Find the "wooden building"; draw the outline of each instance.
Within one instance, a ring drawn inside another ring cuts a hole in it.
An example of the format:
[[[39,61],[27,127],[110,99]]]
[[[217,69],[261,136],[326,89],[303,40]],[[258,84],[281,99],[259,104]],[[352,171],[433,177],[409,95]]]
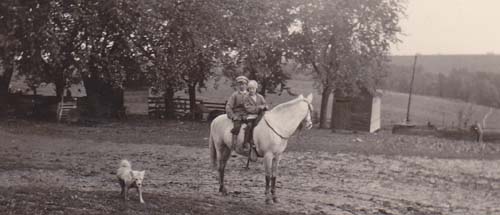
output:
[[[77,120],[82,104],[84,104],[87,96],[83,82],[76,84],[71,84],[68,88],[63,91],[63,97],[61,98],[56,97],[56,86],[52,83],[42,83],[34,90],[29,87],[25,80],[25,76],[18,76],[16,72],[12,78],[9,85],[9,98],[8,111],[10,115],[17,116],[32,116],[46,118],[48,119],[55,118],[60,121],[73,121]],[[78,112],[75,110],[79,109]]]
[[[332,114],[331,127],[334,130],[347,130],[358,131],[375,132],[381,128],[381,104],[382,94],[374,90],[369,90],[365,88],[361,90],[359,95],[355,97],[348,97],[337,94],[334,97],[334,101],[332,109],[333,110]]]

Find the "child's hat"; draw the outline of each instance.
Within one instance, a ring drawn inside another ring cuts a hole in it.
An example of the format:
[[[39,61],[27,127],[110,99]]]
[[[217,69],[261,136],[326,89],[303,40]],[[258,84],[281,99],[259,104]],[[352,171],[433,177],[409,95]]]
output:
[[[237,82],[241,82],[248,83],[248,78],[244,76],[239,76],[235,79],[236,81]]]
[[[253,80],[250,80],[248,83],[248,87],[258,88],[258,84],[257,81]]]

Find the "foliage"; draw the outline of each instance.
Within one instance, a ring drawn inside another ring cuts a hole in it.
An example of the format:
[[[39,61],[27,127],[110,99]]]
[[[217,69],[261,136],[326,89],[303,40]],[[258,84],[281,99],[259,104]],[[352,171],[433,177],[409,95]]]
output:
[[[363,0],[352,1],[340,0],[335,1],[317,0],[310,3],[299,5],[296,10],[300,17],[301,31],[297,31],[295,37],[298,44],[297,55],[299,60],[304,64],[309,65],[313,68],[315,78],[320,88],[329,87],[339,90],[354,92],[359,86],[373,87],[383,74],[384,64],[389,53],[390,44],[398,42],[398,36],[401,31],[398,21],[403,14],[403,5],[401,0],[377,0],[373,1]]]
[[[18,37],[21,31],[22,23],[25,10],[20,7],[20,3],[17,1],[11,0],[0,2],[0,61],[1,65],[0,84],[0,96],[2,101],[8,91],[8,87],[11,77],[13,73],[14,62],[15,56],[19,54],[20,46],[20,41]]]
[[[283,68],[286,60],[290,58],[291,49],[289,29],[292,25],[294,20],[294,15],[290,13],[292,5],[290,1],[286,1],[249,1],[237,10],[232,23],[233,28],[232,31],[236,33],[235,41],[235,45],[232,50],[234,61],[236,66],[230,64],[231,68],[227,68],[225,72],[226,76],[232,79],[243,73],[251,79],[255,79],[260,83],[261,89],[261,94],[265,95],[267,91],[274,94],[279,86],[281,91],[286,89],[286,80],[290,79],[290,75]]]
[[[400,17],[404,15],[404,5],[402,0],[315,0],[306,2],[298,1],[294,11],[298,14],[297,25],[301,27],[294,34],[294,40],[297,48],[295,52],[296,58],[302,65],[312,68],[316,86],[322,95],[320,118],[320,127],[326,127],[326,110],[330,94],[334,92],[346,95],[356,95],[359,91],[360,87],[373,88],[384,74],[384,68],[389,52],[390,44],[398,42],[398,36],[401,31],[399,24]]]
[[[355,92],[358,85],[373,86],[380,76],[390,43],[396,42],[399,31],[398,21],[403,9],[401,0],[315,0],[308,2],[292,0],[276,0],[268,1],[248,0],[234,1],[228,0],[186,1],[170,0],[46,0],[24,1],[9,0],[2,2],[0,10],[6,14],[1,16],[0,39],[2,62],[6,66],[18,59],[19,71],[26,76],[31,86],[35,87],[42,82],[56,83],[58,96],[67,83],[85,81],[89,96],[99,95],[115,90],[122,91],[127,80],[147,80],[151,85],[169,92],[165,95],[173,96],[174,92],[188,90],[191,102],[195,101],[196,91],[205,87],[206,81],[224,75],[234,77],[243,73],[260,82],[262,94],[273,93],[278,89],[287,89],[286,82],[291,76],[283,68],[286,61],[293,58],[295,62],[312,68],[318,87]],[[215,72],[222,67],[224,72]]]

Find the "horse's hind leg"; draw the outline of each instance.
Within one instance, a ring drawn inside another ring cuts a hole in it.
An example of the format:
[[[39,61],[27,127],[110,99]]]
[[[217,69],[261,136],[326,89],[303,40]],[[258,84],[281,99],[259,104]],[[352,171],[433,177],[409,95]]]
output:
[[[271,184],[271,190],[272,200],[276,203],[278,203],[278,198],[276,194],[276,177],[278,174],[278,168],[279,162],[281,158],[281,154],[275,155],[272,161],[272,175],[270,180]]]
[[[220,183],[219,192],[220,192],[224,195],[227,195],[227,191],[225,187],[224,186],[224,172],[226,164],[230,156],[231,152],[231,151],[228,147],[224,146],[223,145],[220,149],[220,156],[218,156],[219,162],[218,173],[219,171],[219,185]]]

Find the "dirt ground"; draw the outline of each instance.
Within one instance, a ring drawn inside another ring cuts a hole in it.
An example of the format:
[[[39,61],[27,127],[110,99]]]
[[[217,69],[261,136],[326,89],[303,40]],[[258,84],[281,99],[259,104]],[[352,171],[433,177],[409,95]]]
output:
[[[500,159],[500,144],[480,144],[463,141],[454,141],[428,137],[393,135],[384,129],[378,133],[339,134],[317,129],[302,132],[292,139],[281,163],[277,186],[280,203],[269,205],[264,204],[264,171],[261,163],[252,163],[249,171],[243,168],[246,160],[242,157],[232,157],[227,165],[226,184],[230,194],[226,196],[219,195],[215,171],[211,169],[207,144],[209,128],[207,123],[148,120],[144,118],[134,118],[124,122],[103,122],[93,125],[73,125],[17,120],[4,120],[0,122],[0,211],[4,214],[344,214],[500,214]],[[134,169],[146,170],[144,204],[140,204],[135,190],[131,191],[131,200],[126,202],[119,198],[119,188],[114,173],[121,158],[129,158]]]

